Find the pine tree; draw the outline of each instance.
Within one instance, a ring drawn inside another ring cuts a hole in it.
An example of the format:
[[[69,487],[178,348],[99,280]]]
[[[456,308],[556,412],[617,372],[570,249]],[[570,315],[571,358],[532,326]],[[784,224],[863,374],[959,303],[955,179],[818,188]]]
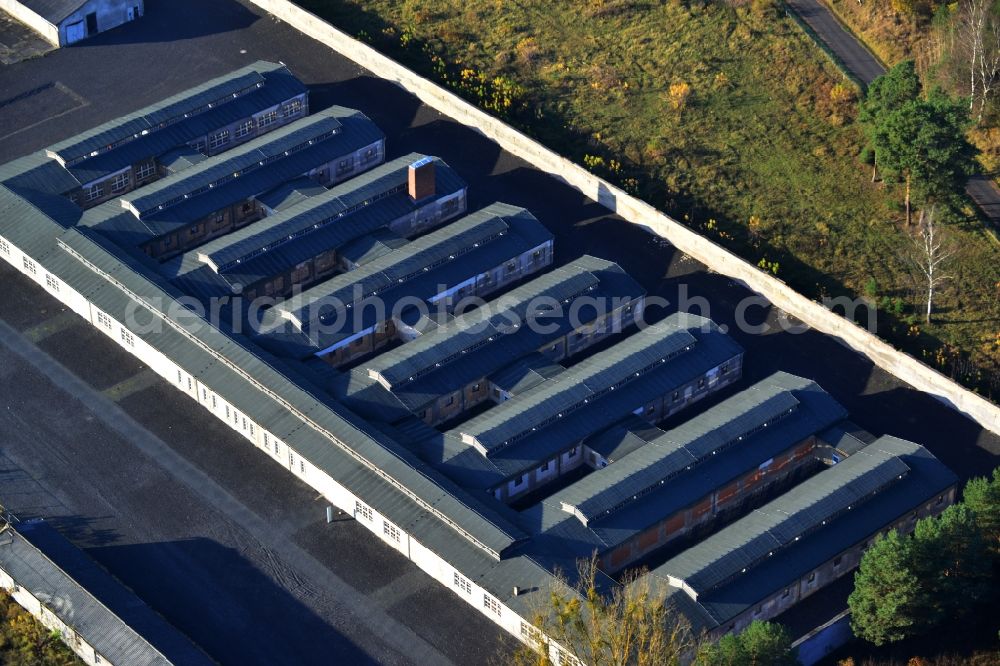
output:
[[[791,646],[792,638],[786,627],[777,623],[754,621],[745,630],[738,634],[726,634],[715,644],[705,644],[699,652],[694,662],[695,666],[794,666],[798,661]]]
[[[854,589],[848,600],[851,616],[851,626],[856,635],[877,645],[898,641],[914,634],[920,624],[918,614],[922,605],[920,582],[918,577],[911,567],[911,555],[912,545],[910,539],[893,530],[887,536],[877,539],[862,558],[859,570],[855,575]]]
[[[985,544],[995,557],[1000,556],[1000,466],[993,471],[992,478],[973,478],[965,486],[963,496],[963,502],[974,514]]]

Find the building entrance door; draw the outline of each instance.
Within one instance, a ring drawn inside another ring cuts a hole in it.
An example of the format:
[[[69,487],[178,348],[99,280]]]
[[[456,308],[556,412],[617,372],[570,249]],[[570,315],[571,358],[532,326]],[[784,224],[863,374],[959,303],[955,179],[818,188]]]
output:
[[[97,16],[96,12],[92,12],[86,15],[87,33],[88,36],[97,34],[98,31]]]
[[[75,23],[67,25],[65,30],[66,34],[66,43],[71,44],[84,38],[86,34],[83,21],[79,21]]]

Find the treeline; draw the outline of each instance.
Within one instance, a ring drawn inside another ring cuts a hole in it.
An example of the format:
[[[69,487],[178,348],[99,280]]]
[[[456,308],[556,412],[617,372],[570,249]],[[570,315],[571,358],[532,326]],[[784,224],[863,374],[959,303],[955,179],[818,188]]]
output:
[[[946,623],[965,620],[993,622],[992,632],[1000,628],[1000,617],[995,613],[1000,597],[1000,467],[988,478],[971,479],[965,486],[962,501],[948,508],[938,516],[919,520],[912,535],[904,535],[894,531],[875,541],[862,559],[849,602],[854,634],[878,646],[928,634]]]

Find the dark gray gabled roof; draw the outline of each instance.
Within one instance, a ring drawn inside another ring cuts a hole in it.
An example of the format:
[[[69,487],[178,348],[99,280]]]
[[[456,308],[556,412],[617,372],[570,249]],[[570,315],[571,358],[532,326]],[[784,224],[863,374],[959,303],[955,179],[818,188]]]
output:
[[[644,291],[614,263],[583,256],[574,262],[531,280],[496,299],[395,350],[385,352],[365,365],[371,375],[380,378],[399,393],[440,394],[474,379],[501,371],[515,361],[540,349],[546,342],[565,334],[572,328],[567,316],[538,318],[547,325],[544,331],[525,325],[531,307],[538,314],[537,307],[553,301],[563,302],[574,297],[584,295],[600,298],[638,298]],[[498,379],[516,383],[512,376]]]
[[[746,572],[778,551],[793,544],[807,534],[864,502],[876,500],[877,494],[908,474],[910,469],[901,459],[889,452],[874,450],[865,455],[853,456],[803,482],[774,500],[692,547],[657,568],[655,573],[678,582],[697,597],[724,584],[739,574]]]
[[[261,340],[282,354],[303,358],[344,344],[392,316],[406,316],[397,306],[402,304],[402,310],[420,312],[414,302],[428,302],[428,309],[445,308],[445,302],[432,303],[432,299],[441,292],[442,284],[451,287],[473,280],[484,271],[494,268],[552,240],[551,233],[525,210],[504,204],[493,205],[419,238],[396,250],[354,270],[320,283],[264,312]]]
[[[214,663],[188,639],[82,552],[76,548],[45,522],[37,520],[0,528],[0,566],[17,584],[35,597],[51,612],[74,631],[104,659],[115,664],[140,664],[144,666],[197,665]]]
[[[628,382],[648,370],[696,347],[697,339],[687,328],[685,319],[675,315],[628,338],[600,354],[586,359],[554,382],[548,382],[460,425],[459,432],[464,436],[473,437],[488,452],[507,446],[510,442],[559,418],[568,410],[582,408],[583,404],[622,382]]]
[[[652,401],[661,399],[718,367],[741,356],[744,351],[735,341],[704,317],[680,313],[667,318],[696,336],[697,342],[687,351],[662,362],[663,357],[648,352],[658,347],[657,333],[662,335],[663,330],[650,327],[619,344],[627,345],[624,351],[616,352],[614,347],[584,361],[551,379],[489,410],[485,415],[520,401],[532,406],[534,396],[553,393],[559,394],[559,405],[574,407],[565,411],[553,411],[547,419],[527,428],[522,435],[483,454],[483,449],[474,444],[459,443],[466,426],[456,427],[440,441],[428,443],[441,454],[441,466],[470,486],[492,487],[503,480],[515,477],[565,451]],[[593,375],[590,363],[601,364],[603,359],[629,358],[634,365],[637,357],[645,357],[650,365],[635,378],[635,373],[598,393],[579,383],[576,377]],[[587,401],[573,404],[574,399]]]
[[[264,86],[266,73],[283,70],[287,73],[283,65],[264,61],[263,60],[211,80],[153,104],[118,118],[49,147],[46,151],[62,160],[68,167],[91,156],[93,152],[105,152],[125,143],[143,138],[190,117],[208,111],[208,104],[223,106],[252,91]],[[75,4],[70,13],[83,3],[78,0],[31,0],[31,4],[61,5],[65,8]],[[289,73],[289,79],[298,83]],[[304,91],[304,87],[299,83],[299,87]]]
[[[64,233],[57,244],[76,261],[64,265],[71,283],[79,286],[82,294],[103,309],[118,316],[136,306],[149,315],[138,315],[138,322],[149,316],[162,323],[157,332],[136,333],[213,389],[315,465],[404,528],[420,514],[430,514],[495,558],[527,535],[436,472],[419,463],[415,457],[336,402],[323,400],[318,390],[292,370],[239,336],[226,333],[202,319],[192,327],[190,317],[178,316],[170,304],[182,294],[164,284],[140,261],[88,228],[73,228]],[[384,507],[386,492],[402,504]]]
[[[164,264],[163,273],[176,279],[207,265],[221,277],[214,281],[225,294],[239,285],[245,287],[288,270],[331,249],[343,250],[350,242],[378,233],[391,223],[417,211],[419,207],[432,203],[433,199],[415,203],[406,192],[406,171],[411,155],[378,167],[327,190],[323,188],[267,217],[215,239]],[[464,189],[466,184],[444,163],[437,159],[436,196],[443,198]],[[301,192],[307,179],[295,179],[296,189]],[[183,287],[192,280],[177,282]]]
[[[921,506],[940,497],[957,483],[955,475],[924,448],[911,442],[885,435],[846,460],[823,472],[761,508],[773,514],[772,521],[781,521],[778,511],[797,516],[786,523],[800,538],[788,540],[787,533],[776,533],[775,540],[786,544],[755,560],[730,560],[725,556],[765,526],[760,517],[751,515],[734,523],[654,570],[652,574],[677,585],[682,579],[672,576],[671,569],[697,580],[702,574],[701,585],[714,586],[706,591],[690,590],[698,594],[697,603],[717,624],[723,624],[785,588],[794,584],[807,574],[847,550],[867,540]],[[843,507],[844,497],[836,497],[840,492],[859,493],[876,488],[877,492],[836,513],[829,510],[831,506]],[[722,559],[712,550],[701,550],[709,542],[721,549]],[[841,491],[837,484],[855,484],[861,484],[854,490]],[[856,467],[837,470],[853,460]],[[704,556],[699,563],[698,552]]]
[[[606,516],[607,512],[690,470],[711,458],[718,459],[729,446],[753,447],[757,444],[754,434],[767,427],[777,428],[787,435],[786,447],[800,442],[803,436],[799,428],[784,428],[777,421],[801,408],[808,413],[816,410],[812,400],[803,407],[793,391],[811,388],[819,390],[813,382],[784,373],[778,373],[720,403],[699,416],[660,436],[609,466],[571,485],[559,493],[558,500],[586,521]],[[825,419],[817,414],[814,431],[825,425],[841,413],[837,410],[837,414]],[[824,408],[835,405],[831,398],[821,403]]]
[[[121,196],[122,205],[133,210],[141,219],[206,193],[210,190],[259,170],[267,169],[268,165],[292,154],[325,142],[343,131],[342,117],[359,113],[340,107],[333,107],[326,111],[312,115],[276,129],[251,141],[209,158],[178,173],[164,178]]]

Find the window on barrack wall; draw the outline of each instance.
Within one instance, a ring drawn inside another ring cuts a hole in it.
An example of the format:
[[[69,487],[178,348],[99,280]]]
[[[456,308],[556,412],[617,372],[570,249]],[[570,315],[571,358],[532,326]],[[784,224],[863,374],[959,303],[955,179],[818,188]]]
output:
[[[0,252],[3,252],[5,254],[10,255],[10,247],[6,240],[0,239]]]
[[[32,274],[36,274],[36,267],[35,263],[25,256],[22,261],[24,269]]]
[[[152,162],[148,162],[140,165],[136,170],[136,179],[141,180],[145,179],[151,176],[155,173],[155,166]]]
[[[235,131],[235,138],[239,139],[249,135],[253,128],[253,120],[249,120],[239,125],[238,125]]]
[[[284,105],[282,111],[285,118],[299,114],[302,110],[302,104],[301,100],[295,99]]]
[[[484,593],[484,608],[494,613],[498,616],[502,616],[502,607],[499,601],[489,595]]]
[[[269,126],[277,121],[277,112],[276,110],[270,111],[262,115],[258,118],[257,123],[258,127],[263,128]]]
[[[454,577],[453,582],[455,587],[463,591],[467,594],[472,594],[471,582],[457,572],[454,572]]]
[[[100,198],[104,195],[104,191],[103,184],[95,184],[87,189],[86,198],[87,202]]]
[[[356,503],[355,512],[356,516],[363,516],[366,520],[371,521],[373,520],[373,512],[371,508],[365,504],[357,500]]]
[[[217,149],[229,143],[230,139],[230,133],[228,129],[226,129],[212,135],[209,139],[209,148],[213,150]]]
[[[115,176],[112,182],[112,192],[120,192],[128,188],[130,181],[130,177],[128,171]]]
[[[399,543],[401,539],[401,534],[398,528],[387,521],[383,521],[383,531],[385,536],[387,536],[395,542]]]

